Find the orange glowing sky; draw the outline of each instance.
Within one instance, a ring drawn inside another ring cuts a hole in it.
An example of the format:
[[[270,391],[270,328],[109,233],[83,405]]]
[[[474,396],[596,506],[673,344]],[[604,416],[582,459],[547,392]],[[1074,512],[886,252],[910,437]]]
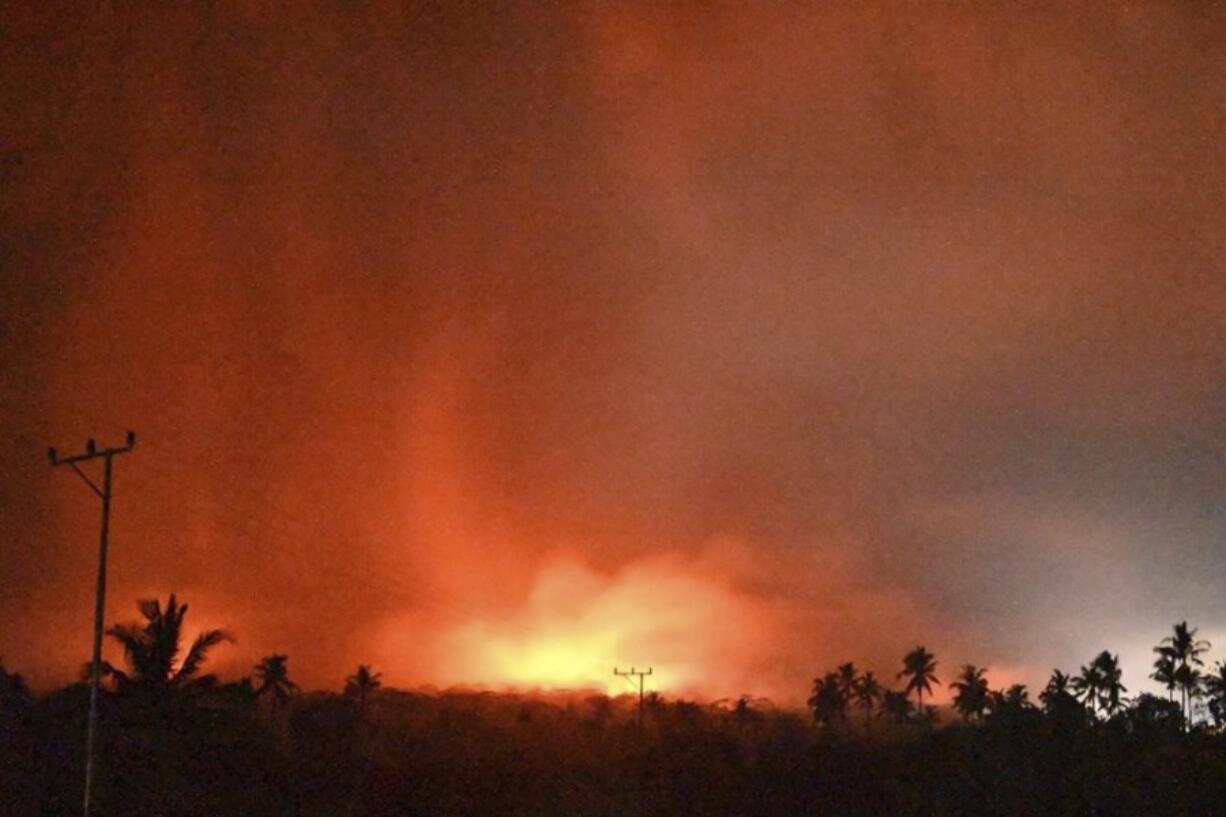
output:
[[[71,474],[47,468],[43,451],[140,432],[138,450],[118,463],[108,620],[131,618],[136,597],[175,591],[190,602],[192,627],[226,626],[238,639],[215,653],[219,672],[243,673],[264,653],[285,652],[301,685],[336,687],[360,660],[397,685],[586,686],[623,691],[612,666],[653,666],[655,688],[713,698],[749,692],[797,702],[815,673],[850,658],[891,679],[902,651],[924,642],[948,676],[964,660],[995,667],[994,680],[1040,681],[1053,664],[1072,669],[1105,646],[1122,652],[1133,686],[1171,622],[1187,618],[1226,648],[1226,272],[1226,11],[1189,3],[1084,9],[879,4],[793,5],[308,3],[291,12],[260,2],[221,2],[120,11],[57,3],[8,3],[0,14],[0,215],[0,567],[0,657],[42,686],[74,675],[88,652],[97,505]]]

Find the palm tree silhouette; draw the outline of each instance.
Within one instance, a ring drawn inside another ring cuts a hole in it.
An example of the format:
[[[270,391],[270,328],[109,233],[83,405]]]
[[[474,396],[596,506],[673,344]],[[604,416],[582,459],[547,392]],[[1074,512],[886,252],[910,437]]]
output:
[[[277,709],[283,706],[298,687],[288,676],[287,661],[287,656],[282,654],[274,654],[265,657],[255,666],[254,672],[259,683],[255,690],[255,694],[259,697],[270,695]]]
[[[1069,694],[1070,677],[1057,668],[1053,670],[1047,685],[1042,693],[1040,693],[1040,700],[1045,702],[1049,699],[1062,694]]]
[[[1154,652],[1159,654],[1153,663],[1154,671],[1149,677],[1163,685],[1168,690],[1168,700],[1173,701],[1173,693],[1177,685],[1177,669],[1175,661],[1169,647],[1160,646],[1154,648]]]
[[[1191,663],[1184,663],[1176,670],[1175,681],[1181,692],[1182,700],[1182,710],[1184,714],[1186,727],[1190,728],[1192,717],[1194,700],[1202,696],[1202,683],[1204,675],[1198,667]]]
[[[1173,625],[1173,635],[1163,639],[1155,651],[1159,653],[1160,659],[1168,657],[1174,665],[1173,682],[1181,691],[1181,703],[1186,723],[1190,725],[1192,700],[1199,695],[1201,675],[1197,667],[1203,667],[1204,663],[1200,656],[1210,648],[1210,642],[1196,639],[1198,628],[1189,628],[1186,620]]]
[[[854,687],[857,676],[857,671],[853,662],[847,662],[837,667],[836,671],[838,676],[838,681],[845,700],[850,700],[854,694]]]
[[[1004,692],[1003,699],[1007,706],[1019,709],[1033,708],[1030,702],[1028,688],[1023,684],[1013,684]]]
[[[1213,668],[1212,672],[1205,674],[1203,681],[1205,691],[1209,699],[1208,706],[1216,727],[1221,728],[1226,722],[1226,661],[1219,661]]]
[[[1013,684],[1007,690],[989,692],[987,706],[993,720],[999,719],[1004,722],[1015,721],[1025,713],[1035,709],[1029,700],[1029,692],[1024,684]]]
[[[855,680],[853,687],[853,693],[856,700],[865,710],[865,729],[867,735],[870,730],[872,711],[875,703],[880,700],[883,689],[872,673],[867,671],[864,675]]]
[[[345,695],[358,700],[360,708],[365,709],[367,698],[374,692],[381,687],[381,673],[372,673],[368,665],[360,664],[354,674],[346,679]]]
[[[924,713],[923,702],[923,695],[925,691],[931,693],[931,684],[940,682],[935,675],[936,662],[935,657],[922,646],[918,646],[904,657],[903,662],[904,666],[897,678],[907,677],[908,681],[905,687],[905,693],[916,692],[918,699],[918,711]]]
[[[175,595],[171,594],[164,609],[156,599],[138,601],[138,609],[146,621],[112,626],[106,632],[123,646],[128,672],[106,665],[105,669],[115,680],[120,689],[134,689],[157,696],[171,690],[213,684],[217,680],[211,674],[196,677],[209,651],[221,642],[234,640],[226,631],[219,629],[206,630],[197,636],[183,659],[179,661],[183,631],[183,621],[189,605],[178,605]]]
[[[807,702],[813,715],[815,722],[827,726],[831,726],[837,721],[844,720],[847,701],[839,672],[830,672],[814,680],[811,694]]]
[[[913,710],[913,706],[905,693],[888,689],[883,695],[882,706],[883,713],[888,716],[896,723],[905,723],[909,721]]]
[[[1082,665],[1079,674],[1071,679],[1071,685],[1076,694],[1090,710],[1092,714],[1097,715],[1104,682],[1102,671],[1095,660],[1088,665]]]
[[[1128,691],[1121,683],[1122,671],[1119,665],[1118,655],[1114,656],[1104,649],[1094,660],[1094,664],[1098,671],[1100,678],[1099,702],[1109,718],[1124,705],[1125,701],[1121,694]]]
[[[1071,711],[1075,708],[1080,708],[1080,704],[1070,690],[1073,679],[1058,669],[1054,669],[1046,687],[1039,695],[1039,699],[1042,703],[1045,711],[1049,714],[1054,714]]]
[[[962,670],[957,679],[948,686],[956,691],[953,703],[955,709],[968,721],[973,717],[981,718],[988,704],[988,684],[984,675],[987,670],[968,664],[963,666]]]

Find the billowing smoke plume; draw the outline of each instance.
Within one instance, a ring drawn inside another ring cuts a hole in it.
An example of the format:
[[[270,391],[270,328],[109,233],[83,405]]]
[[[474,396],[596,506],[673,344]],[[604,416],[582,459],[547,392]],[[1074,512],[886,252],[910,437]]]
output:
[[[1118,648],[1139,679],[1151,644],[1178,618],[1221,628],[1226,492],[1224,194],[1222,13],[1188,7],[1085,10],[1002,8],[581,6],[318,3],[291,16],[258,3],[225,2],[86,12],[70,3],[5,8],[0,234],[1,608],[0,655],[42,685],[74,675],[88,652],[97,504],[70,473],[46,468],[41,451],[139,431],[138,450],[118,463],[109,620],[133,616],[136,597],[178,591],[194,626],[228,626],[239,641],[216,652],[218,670],[239,674],[265,653],[286,652],[301,684],[335,686],[362,660],[398,684],[609,685],[613,664],[653,665],[661,689],[710,697],[751,692],[797,702],[815,673],[850,658],[891,678],[901,652],[919,642],[938,652],[944,677],[965,659],[1035,683],[1054,662],[1071,669],[1102,647]]]

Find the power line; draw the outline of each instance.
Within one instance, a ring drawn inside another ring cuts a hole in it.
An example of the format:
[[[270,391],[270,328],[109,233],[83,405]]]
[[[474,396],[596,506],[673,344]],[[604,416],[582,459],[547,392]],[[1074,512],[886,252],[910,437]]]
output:
[[[78,476],[98,495],[102,502],[98,572],[97,577],[89,710],[87,725],[86,756],[83,808],[83,817],[90,817],[98,691],[99,687],[106,583],[106,573],[113,462],[114,456],[130,452],[135,444],[135,433],[129,429],[126,433],[126,444],[122,447],[115,447],[98,450],[94,439],[88,439],[84,453],[61,458],[54,447],[47,449],[51,466],[69,465]],[[103,460],[103,481],[101,489],[77,464],[100,458]]]

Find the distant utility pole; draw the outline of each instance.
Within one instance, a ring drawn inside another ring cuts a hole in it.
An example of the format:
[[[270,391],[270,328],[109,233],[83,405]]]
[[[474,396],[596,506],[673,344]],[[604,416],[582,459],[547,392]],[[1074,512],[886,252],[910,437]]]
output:
[[[638,671],[632,666],[629,671],[621,671],[615,667],[613,672],[615,676],[624,677],[633,685],[635,683],[629,679],[637,676],[638,682],[639,703],[638,712],[639,725],[642,726],[643,720],[644,698],[644,677],[652,675],[653,671],[650,667],[644,671]]]
[[[69,465],[102,500],[102,507],[99,561],[97,579],[90,694],[88,719],[83,813],[85,817],[90,817],[95,735],[97,712],[97,700],[100,681],[101,662],[110,504],[112,492],[112,461],[114,456],[130,452],[135,444],[135,433],[129,429],[126,436],[126,444],[122,447],[97,450],[95,440],[87,440],[84,453],[61,458],[54,447],[48,449],[49,460],[52,466]],[[78,463],[103,458],[103,484],[101,489],[78,467]]]

